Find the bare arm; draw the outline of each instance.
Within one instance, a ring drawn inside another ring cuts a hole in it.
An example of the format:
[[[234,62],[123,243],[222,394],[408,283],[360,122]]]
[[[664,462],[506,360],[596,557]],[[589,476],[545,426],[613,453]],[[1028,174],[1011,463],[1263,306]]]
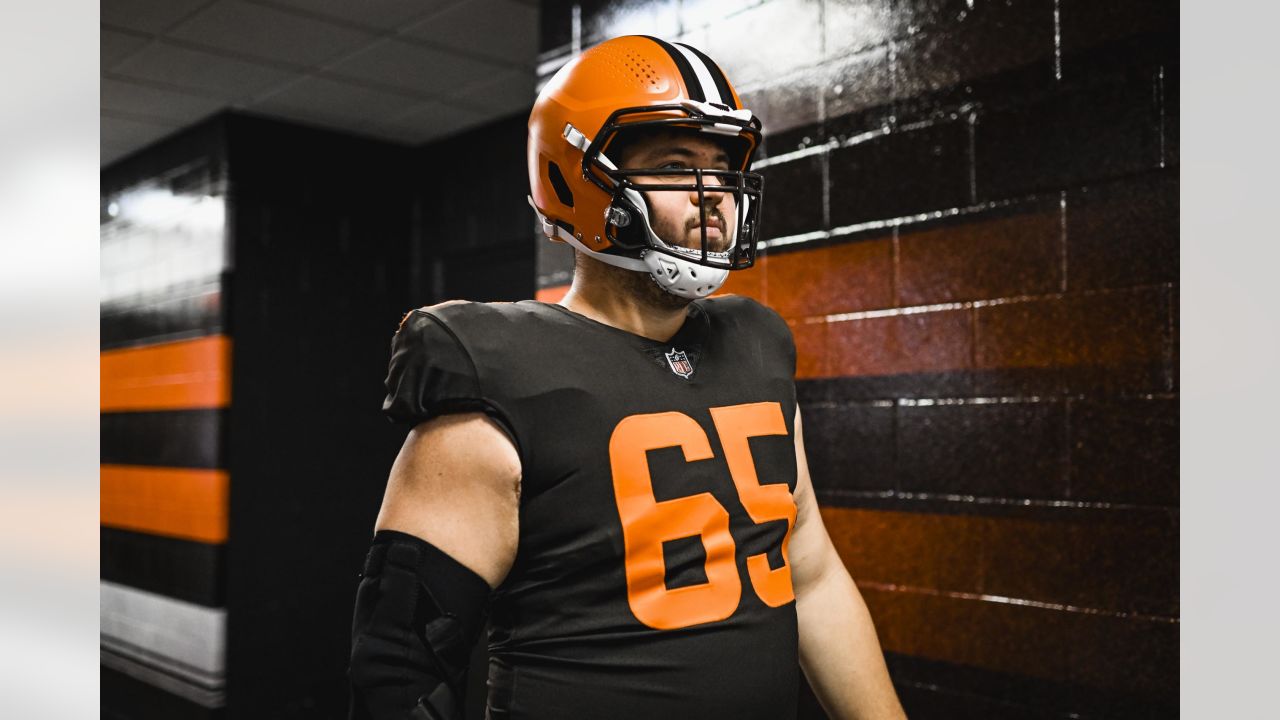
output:
[[[487,416],[477,413],[446,415],[419,424],[409,434],[393,465],[375,529],[403,531],[429,542],[481,576],[493,588],[502,582],[514,561],[518,542],[518,512],[521,472],[519,456],[509,437]]]
[[[832,544],[819,513],[805,456],[800,413],[798,407],[794,423],[798,474],[795,498],[798,507],[796,525],[788,547],[797,604],[801,666],[827,714],[835,720],[898,720],[906,717],[893,688],[871,618],[861,595]]]

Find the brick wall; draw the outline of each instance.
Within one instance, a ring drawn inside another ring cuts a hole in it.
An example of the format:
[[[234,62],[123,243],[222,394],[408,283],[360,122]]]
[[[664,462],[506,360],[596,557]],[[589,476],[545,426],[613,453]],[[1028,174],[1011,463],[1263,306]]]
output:
[[[544,79],[577,49],[614,35],[643,32],[689,42],[715,57],[765,124],[764,252],[755,269],[734,274],[726,290],[758,298],[789,319],[799,348],[799,386],[812,471],[828,528],[872,611],[898,690],[911,717],[1163,717],[1175,714],[1178,692],[1178,10],[1168,3],[1085,0],[774,0],[752,3],[680,1],[572,3],[544,2],[541,44]],[[553,299],[570,277],[571,257],[563,247],[543,242],[538,257],[538,295]],[[806,695],[801,717],[823,716]]]

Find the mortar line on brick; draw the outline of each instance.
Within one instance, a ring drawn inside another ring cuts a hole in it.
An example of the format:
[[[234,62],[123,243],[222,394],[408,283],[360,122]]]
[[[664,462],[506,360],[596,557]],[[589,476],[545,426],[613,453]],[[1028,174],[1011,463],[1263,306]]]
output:
[[[1064,189],[1060,194],[1059,202],[1060,218],[1060,291],[1065,293],[1068,288],[1068,246],[1067,213],[1067,193]]]
[[[972,204],[977,204],[977,184],[976,161],[976,135],[977,113],[971,108],[967,114],[968,138],[968,147],[969,155],[968,159],[970,202]]]
[[[890,133],[889,128],[879,128],[877,129],[856,135],[841,141],[835,138],[831,138],[821,143],[805,148],[765,158],[752,163],[752,169],[759,169],[816,155],[826,154],[835,149],[851,147]]]
[[[756,170],[815,155],[827,153],[838,143],[834,139],[808,147],[774,156],[766,157],[752,163],[752,169]]]
[[[805,318],[804,322],[808,324],[842,322],[847,321],[869,319],[955,310],[967,309],[971,307],[971,303],[944,303],[932,305],[862,311],[834,314],[823,316]]]
[[[1174,624],[1179,624],[1180,618],[1140,613],[1111,610],[997,595],[939,589],[863,580],[859,582],[859,587],[869,587],[879,591],[899,592],[957,599],[973,600],[1083,614]]]
[[[1060,17],[1060,0],[1054,0],[1053,12],[1054,26],[1054,65],[1055,79],[1060,82],[1062,78],[1061,26]]]
[[[1031,396],[998,396],[976,397],[924,398],[917,399],[911,398],[901,398],[897,401],[901,406],[912,407],[947,406],[964,405],[1025,404],[1048,402],[1056,402],[1064,398],[1055,396],[1029,395]]]
[[[826,15],[825,10],[826,6],[826,2],[819,2],[818,7],[819,56],[822,60],[827,60],[826,35]],[[821,92],[819,94],[821,99]]]
[[[967,215],[1010,206],[1027,200],[1024,198],[988,202],[964,207],[957,207],[882,220],[870,221],[837,227],[827,231],[818,231],[770,239],[758,244],[763,248],[770,248],[798,244],[815,240],[824,239],[871,230],[886,229],[926,221]]]
[[[900,235],[898,227],[894,227],[892,232],[891,241],[891,262],[892,266],[891,273],[891,282],[893,303],[894,307],[902,307],[901,288],[900,251]]]
[[[581,44],[581,3],[574,3],[571,10],[571,43],[572,55],[575,57],[580,54],[582,49]]]
[[[822,208],[822,227],[827,229],[830,225],[830,150],[821,156]],[[826,132],[826,120],[825,97],[823,92],[817,91],[817,99],[819,126],[825,135]]]
[[[890,114],[888,120],[889,127],[896,127],[898,123],[897,118],[897,114],[899,106],[898,86],[899,82],[898,76],[896,43],[890,40],[887,44],[886,56],[889,64],[890,84]]]
[[[945,311],[977,309],[1001,305],[1050,300],[1060,300],[1068,296],[1064,292],[1053,292],[1037,295],[1024,295],[969,301],[961,301],[902,307],[875,309],[806,317],[794,319],[805,324],[828,323]],[[1156,283],[1158,284],[1139,285],[1126,288],[1107,288],[1084,290],[1071,295],[1076,298],[1118,294],[1153,289],[1172,289],[1172,283]]]
[[[1071,442],[1072,434],[1072,413],[1074,405],[1073,399],[1069,397],[1064,399],[1064,419],[1063,472],[1064,496],[1067,500],[1072,498],[1073,491],[1071,479],[1071,469],[1074,457],[1073,447]]]
[[[986,497],[967,495],[921,492],[870,491],[856,491],[824,490],[824,495],[839,499],[850,499],[865,500],[869,499],[959,503],[977,505],[1030,507],[1037,508],[1109,510],[1132,511],[1147,511],[1156,510],[1176,513],[1177,509],[1163,506],[1076,500],[1053,500],[1022,498]]]
[[[896,496],[901,490],[901,478],[902,474],[899,470],[900,466],[899,440],[900,436],[900,412],[898,403],[896,400],[893,405],[891,427],[892,447],[893,489],[892,494]]]
[[[1161,65],[1158,72],[1158,96],[1159,118],[1159,168],[1166,168],[1166,119],[1167,111],[1166,106],[1165,77],[1164,66]]]
[[[1165,285],[1167,291],[1165,296],[1167,301],[1166,314],[1165,355],[1165,388],[1168,392],[1173,393],[1174,383],[1174,376],[1173,359],[1175,347],[1174,338],[1174,305],[1173,282]]]
[[[968,315],[970,338],[970,351],[969,353],[970,369],[975,370],[978,368],[978,351],[979,343],[977,318],[978,314],[976,310],[971,308]]]

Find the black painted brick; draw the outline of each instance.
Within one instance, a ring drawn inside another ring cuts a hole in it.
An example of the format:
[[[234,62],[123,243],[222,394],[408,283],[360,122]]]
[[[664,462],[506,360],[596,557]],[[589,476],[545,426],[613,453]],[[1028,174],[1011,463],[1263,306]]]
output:
[[[1179,184],[1176,172],[1168,171],[1070,190],[1067,197],[1067,273],[1069,290],[1107,288],[1177,281],[1179,270]]]
[[[1177,507],[1179,499],[1179,410],[1177,399],[1128,399],[1094,400],[1071,401],[1070,408],[1071,447],[1071,495],[1073,499],[1094,501]]]
[[[946,29],[964,21],[972,11],[970,0],[892,0],[892,13],[889,19],[890,35],[896,39],[924,31],[931,32],[945,32]],[[855,3],[859,0],[845,0]]]
[[[1023,403],[905,406],[898,408],[897,452],[900,490],[911,491],[1025,498],[1059,498],[1065,496],[1065,409],[1061,402],[1028,402]]]
[[[761,208],[762,238],[766,239],[823,229],[823,212],[822,163],[826,160],[821,154],[806,157],[765,168],[760,171],[765,179],[764,202]]]
[[[893,488],[894,451],[893,447],[894,407],[868,404],[802,404],[803,427],[807,459],[816,494],[821,498],[832,492],[856,490],[889,490]]]
[[[1180,66],[1177,62],[1165,64],[1162,68],[1162,82],[1163,126],[1162,130],[1163,146],[1163,159],[1166,166],[1175,167],[1179,166],[1180,130]]]
[[[1002,199],[1145,170],[1159,166],[1159,112],[1154,71],[1140,70],[1120,73],[1088,83],[1080,83],[1020,105],[996,109],[980,114],[975,131],[977,192],[979,200]]]
[[[960,86],[965,83],[1023,66],[1035,64],[1045,85],[1053,82],[1054,29],[1052,0],[1032,0],[1028,2],[993,1],[977,4],[973,10],[962,10],[963,19],[950,25],[927,29],[903,41],[894,50],[894,96],[898,98],[910,97]]]
[[[911,720],[949,719],[976,716],[971,713],[976,709],[980,718],[1123,718],[1162,719],[1177,716],[1176,698],[1173,703],[1120,690],[1109,690],[1078,685],[1060,679],[1043,679],[887,651],[886,662]]]
[[[821,144],[825,139],[823,125],[815,123],[791,128],[787,130],[768,134],[763,141],[763,151],[756,157],[760,158],[781,155]]]
[[[542,0],[539,24],[539,52],[546,52],[554,50],[567,45],[572,42],[572,8],[576,3],[572,0]]]
[[[801,402],[825,402],[829,403],[858,402],[898,398],[910,399],[965,396],[971,393],[976,381],[975,376],[982,374],[969,371],[946,371],[942,372],[908,373],[891,375],[859,376],[802,380],[797,383],[797,395]]]
[[[828,135],[843,138],[885,126],[890,123],[893,110],[892,101],[892,74],[888,45],[883,45],[831,64],[828,69],[828,80],[822,92],[827,120]]]
[[[208,607],[222,607],[225,601],[226,544],[210,544],[106,527],[100,527],[100,579]]]
[[[1061,47],[1063,54],[1069,56],[1112,41],[1146,33],[1177,34],[1179,22],[1179,4],[1161,0],[1129,0],[1119,3],[1108,0],[1060,0],[1059,12],[1061,32]]]
[[[831,225],[838,226],[873,220],[892,218],[970,204],[969,129],[964,121],[951,121],[913,130],[892,133],[832,152],[830,161]]]
[[[150,412],[110,412],[100,414],[100,461],[105,464],[140,465],[191,468],[216,468],[225,466],[224,445],[227,417],[226,411],[217,409],[194,409]]]
[[[206,708],[194,702],[105,666],[100,666],[100,691],[99,695],[100,717],[104,720],[224,720],[228,715],[224,708]]]

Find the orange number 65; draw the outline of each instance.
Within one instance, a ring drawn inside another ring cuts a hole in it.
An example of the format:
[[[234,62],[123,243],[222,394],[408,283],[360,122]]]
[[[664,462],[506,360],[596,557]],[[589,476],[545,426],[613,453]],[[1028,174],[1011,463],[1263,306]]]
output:
[[[735,543],[729,531],[729,514],[709,491],[662,502],[655,499],[646,452],[655,449],[680,446],[687,462],[713,458],[708,437],[695,420],[680,412],[626,416],[614,429],[609,446],[614,489],[623,531],[628,599],[633,613],[642,623],[657,629],[673,629],[725,619],[738,607],[742,587],[735,563]],[[777,607],[794,599],[787,546],[797,513],[789,488],[784,483],[760,484],[748,444],[749,437],[788,434],[779,403],[765,402],[709,409],[734,483],[749,515],[755,523],[785,519],[788,527],[781,546],[783,566],[772,570],[764,553],[747,557],[748,575],[757,594],[768,606]],[[666,587],[662,542],[699,535],[706,551],[706,583],[672,589]]]

